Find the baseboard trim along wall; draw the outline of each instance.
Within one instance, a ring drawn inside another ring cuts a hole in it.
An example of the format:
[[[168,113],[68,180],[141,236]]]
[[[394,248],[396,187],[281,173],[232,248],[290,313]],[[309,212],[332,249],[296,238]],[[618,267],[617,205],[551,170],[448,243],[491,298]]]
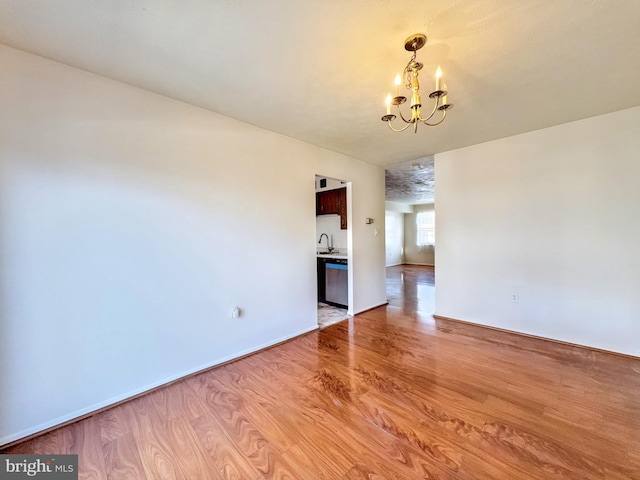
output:
[[[354,315],[360,314],[374,309],[378,308],[382,306],[388,305],[388,301],[380,304],[375,305],[358,311],[353,314]]]
[[[284,337],[238,353],[234,355],[221,358],[199,367],[165,379],[99,403],[34,427],[0,439],[0,448],[7,448],[61,427],[68,425],[102,412],[146,394],[200,373],[249,356],[276,346],[318,329],[318,325],[301,331],[290,336]]]
[[[434,267],[434,264],[421,263],[409,262],[403,262],[402,265],[408,265],[425,266],[430,266]]]
[[[608,350],[590,346],[565,341],[541,336],[501,328],[477,323],[458,319],[440,315],[433,315],[434,319],[446,320],[465,324],[500,332],[512,334],[537,340],[547,341],[557,344],[573,347],[577,347],[586,350],[619,356],[636,360],[640,360],[640,357],[625,353]]]

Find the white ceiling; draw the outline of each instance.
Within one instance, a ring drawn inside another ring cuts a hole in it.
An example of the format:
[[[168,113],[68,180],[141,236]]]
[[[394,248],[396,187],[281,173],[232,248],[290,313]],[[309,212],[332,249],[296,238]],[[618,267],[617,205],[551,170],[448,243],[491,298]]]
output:
[[[0,5],[0,39],[1,43],[202,107],[230,117],[384,166],[429,156],[444,151],[617,110],[640,105],[640,0],[473,0],[391,0],[167,0],[1,0]],[[394,134],[379,118],[384,114],[384,98],[391,89],[395,73],[403,68],[410,56],[402,46],[407,35],[426,32],[430,40],[417,56],[425,65],[420,78],[427,93],[436,67],[441,64],[454,108],[442,126]]]

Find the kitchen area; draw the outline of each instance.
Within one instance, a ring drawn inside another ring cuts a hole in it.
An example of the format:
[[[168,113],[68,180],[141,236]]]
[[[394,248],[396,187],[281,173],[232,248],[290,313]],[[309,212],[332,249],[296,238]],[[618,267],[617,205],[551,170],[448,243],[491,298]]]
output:
[[[349,288],[347,196],[347,182],[326,177],[316,176],[316,231],[317,243],[316,247],[317,265],[318,307],[318,323],[321,328],[348,318],[348,298]]]

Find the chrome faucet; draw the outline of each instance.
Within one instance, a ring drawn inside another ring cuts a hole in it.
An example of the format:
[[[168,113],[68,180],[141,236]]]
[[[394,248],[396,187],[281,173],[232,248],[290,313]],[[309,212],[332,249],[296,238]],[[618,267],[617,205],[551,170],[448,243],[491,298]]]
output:
[[[319,239],[318,244],[321,244],[322,238],[323,236],[326,237],[327,241],[327,250],[330,254],[333,250],[334,249],[330,246],[329,245],[329,238],[327,234],[326,233],[322,233]]]

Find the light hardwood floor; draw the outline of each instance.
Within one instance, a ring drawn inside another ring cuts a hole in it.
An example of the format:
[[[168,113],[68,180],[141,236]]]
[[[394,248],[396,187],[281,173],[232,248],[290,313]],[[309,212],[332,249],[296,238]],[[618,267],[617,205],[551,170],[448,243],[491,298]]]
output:
[[[390,305],[361,314],[354,318],[190,378],[13,447],[4,453],[79,453],[81,478],[112,479],[238,479],[243,480],[288,479],[640,479],[640,360],[530,338],[431,317],[428,297],[433,285],[433,270],[428,267],[402,267],[388,268]]]

